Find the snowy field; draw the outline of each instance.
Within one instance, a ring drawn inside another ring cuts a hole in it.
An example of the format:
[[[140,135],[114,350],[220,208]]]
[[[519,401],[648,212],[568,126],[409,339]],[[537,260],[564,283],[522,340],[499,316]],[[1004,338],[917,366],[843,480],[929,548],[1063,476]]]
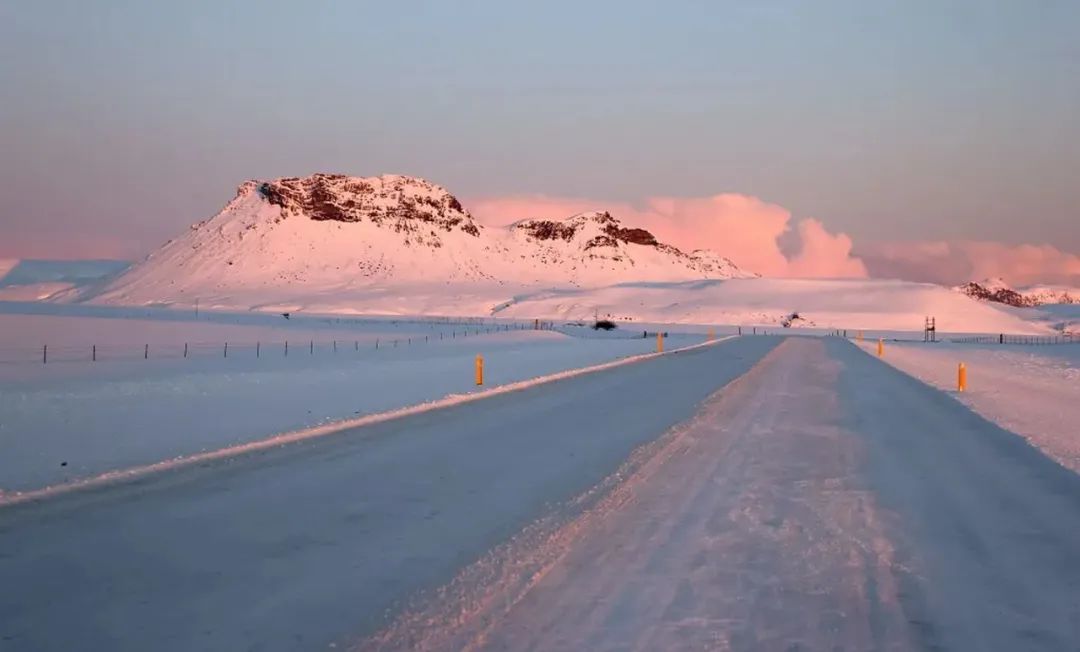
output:
[[[919,331],[926,316],[936,316],[939,332],[962,333],[990,333],[1047,334],[1051,332],[1047,324],[1028,321],[1023,313],[1008,312],[991,303],[979,302],[951,289],[931,284],[881,279],[759,279],[704,280],[672,283],[649,282],[625,283],[599,288],[580,288],[531,291],[520,294],[494,312],[498,316],[519,317],[536,314],[557,316],[566,319],[584,318],[597,312],[618,319],[683,323],[714,323],[777,327],[786,316],[796,313],[802,318],[792,324],[799,328]]]
[[[176,321],[158,310],[124,317],[0,314],[1,351],[30,351],[31,357],[0,365],[0,491],[14,492],[59,484],[115,470],[239,444],[281,433],[476,391],[474,380],[474,356],[484,355],[486,388],[654,351],[655,339],[643,339],[637,331],[599,334],[589,329],[576,329],[575,337],[550,331],[512,330],[519,324],[389,320],[289,319],[268,315],[209,315]],[[69,354],[68,360],[41,364],[37,341],[67,341],[54,355]],[[671,333],[668,348],[702,342],[701,334]],[[90,342],[98,342],[99,362],[89,362]],[[184,338],[191,340],[189,359],[181,357]],[[293,350],[286,357],[283,342],[291,338]],[[149,343],[151,358],[143,360],[144,343]],[[227,359],[221,343],[232,340]],[[254,346],[262,340],[258,358]]]
[[[885,348],[885,361],[937,388],[949,393],[976,412],[1006,429],[1025,437],[1029,442],[1066,467],[1080,473],[1080,343],[1045,346],[957,344],[941,343],[930,344],[888,342]],[[957,367],[962,361],[967,369],[967,391],[957,393]],[[875,356],[876,342],[864,341],[861,347]]]

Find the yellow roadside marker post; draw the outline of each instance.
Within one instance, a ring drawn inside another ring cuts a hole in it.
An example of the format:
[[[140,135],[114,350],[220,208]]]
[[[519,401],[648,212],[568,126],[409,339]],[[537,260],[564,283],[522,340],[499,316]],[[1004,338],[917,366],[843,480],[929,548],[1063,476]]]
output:
[[[484,362],[482,355],[478,354],[475,360],[475,383],[478,387],[483,385]]]
[[[961,362],[958,366],[958,380],[957,384],[958,392],[964,392],[966,389],[967,382],[967,377],[966,368],[965,364]]]
[[[662,332],[657,332],[657,352],[662,353],[664,349],[664,338]]]
[[[878,357],[883,357],[884,353],[884,348],[883,339],[879,338],[877,348],[877,353]]]

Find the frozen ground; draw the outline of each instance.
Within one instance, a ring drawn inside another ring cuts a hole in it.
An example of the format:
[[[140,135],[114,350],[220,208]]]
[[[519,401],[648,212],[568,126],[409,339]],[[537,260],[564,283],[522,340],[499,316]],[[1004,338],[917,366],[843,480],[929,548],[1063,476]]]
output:
[[[888,342],[886,346],[884,359],[898,368],[952,395],[979,414],[1026,439],[1061,464],[1080,474],[1080,343],[1048,346],[898,343]],[[967,367],[968,387],[964,393],[957,393],[957,367],[962,361]],[[864,349],[875,355],[876,343],[867,341],[862,344]]]
[[[323,315],[292,315],[287,319],[280,314],[267,313],[179,310],[23,302],[0,302],[0,375],[26,377],[28,367],[11,368],[9,363],[42,363],[43,345],[48,345],[48,362],[90,362],[96,345],[98,362],[144,359],[144,346],[148,345],[150,361],[182,357],[184,344],[188,343],[191,357],[220,358],[226,342],[238,353],[247,348],[254,355],[257,341],[277,351],[287,340],[294,346],[306,345],[312,340],[322,346],[330,346],[335,339],[351,347],[355,341],[373,345],[378,338],[387,343],[396,338],[449,337],[481,329],[523,326],[523,321],[501,321],[466,318],[451,319],[431,317],[358,317]],[[56,368],[38,370],[51,375],[62,373]]]
[[[135,348],[136,355],[114,362],[12,363],[0,366],[0,491],[13,492],[59,484],[109,471],[225,447],[275,434],[475,391],[474,362],[477,353],[485,357],[485,388],[656,350],[654,339],[630,339],[630,332],[600,338],[586,328],[579,338],[544,331],[483,331],[497,326],[393,322],[362,322],[351,327],[333,322],[320,329],[302,322],[279,327],[249,324],[201,323],[44,315],[0,315],[0,323],[32,321],[32,329],[23,324],[17,332],[101,340],[99,354]],[[188,359],[182,359],[178,341],[194,332],[199,345]],[[672,333],[668,348],[701,342],[702,336]],[[142,360],[143,345],[123,345],[132,341],[152,341],[152,360]],[[234,338],[227,359],[221,345],[224,337]],[[286,358],[282,340],[292,337],[292,352]],[[332,336],[340,337],[337,354],[332,350]],[[320,338],[312,355],[309,337]],[[264,337],[257,359],[254,342]]]
[[[754,338],[748,337],[284,447],[4,509],[0,531],[0,633],[14,649],[353,649],[918,649],[1075,650],[1080,633],[1080,477],[935,389],[865,354],[840,338]]]

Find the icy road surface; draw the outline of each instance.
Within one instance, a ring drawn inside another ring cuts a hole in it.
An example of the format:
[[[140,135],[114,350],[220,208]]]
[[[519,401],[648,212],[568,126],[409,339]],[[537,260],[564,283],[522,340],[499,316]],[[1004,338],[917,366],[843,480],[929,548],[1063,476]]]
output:
[[[0,511],[0,648],[46,650],[419,649],[1075,649],[1080,643],[1080,478],[945,395],[839,340],[748,337],[250,456]]]
[[[1063,650],[1080,646],[1080,478],[1051,462],[1018,437],[984,421],[953,400],[892,369],[841,340],[790,339],[704,406],[695,418],[661,438],[635,470],[591,510],[549,533],[535,534],[462,572],[441,600],[403,616],[394,626],[361,644],[361,649],[507,650],[906,650],[910,649]]]
[[[694,414],[703,399],[746,371],[779,341],[771,337],[733,339],[710,347],[675,354],[254,455],[162,475],[126,485],[0,510],[0,649],[37,650],[273,650],[316,649],[374,631],[416,591],[437,586],[557,504],[579,495],[614,471],[634,449]]]

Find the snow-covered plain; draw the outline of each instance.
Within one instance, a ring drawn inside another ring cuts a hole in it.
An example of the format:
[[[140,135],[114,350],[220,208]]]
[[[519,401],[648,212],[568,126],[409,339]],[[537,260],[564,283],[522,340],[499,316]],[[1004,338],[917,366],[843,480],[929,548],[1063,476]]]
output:
[[[0,331],[17,339],[54,337],[69,344],[54,349],[68,360],[41,364],[39,345],[0,347],[29,357],[0,365],[0,491],[28,490],[250,441],[285,432],[475,391],[474,362],[477,353],[485,357],[485,388],[656,350],[655,340],[622,330],[602,337],[590,329],[574,329],[576,336],[547,331],[497,330],[514,324],[465,324],[423,321],[383,321],[287,320],[266,315],[250,316],[252,323],[225,323],[74,316],[0,314]],[[671,333],[668,348],[703,342],[703,334]],[[89,362],[91,340],[99,343],[99,362]],[[193,341],[188,359],[182,358],[182,335]],[[151,359],[143,360],[144,342],[151,342]],[[217,318],[227,322],[231,315],[202,315],[200,319]],[[290,338],[294,347],[286,358],[283,343]],[[232,339],[227,359],[221,342]],[[262,340],[257,358],[255,341]]]
[[[801,318],[792,324],[796,327],[919,332],[926,316],[935,316],[939,332],[1044,334],[1050,332],[1046,325],[1031,322],[994,304],[980,302],[944,287],[931,284],[879,279],[769,279],[706,280],[672,283],[625,283],[604,288],[536,291],[520,295],[494,313],[499,316],[518,317],[535,314],[568,319],[582,319],[597,313],[621,319],[683,323],[705,323],[777,326],[784,317],[796,311]]]
[[[1064,466],[1080,474],[1080,343],[1042,346],[1015,345],[889,342],[885,346],[884,361],[950,394],[982,416],[1021,436]],[[962,393],[957,391],[959,363],[964,363],[967,370],[967,389]],[[865,341],[860,345],[868,352],[876,356],[876,343]]]
[[[1080,302],[1071,304],[1047,304],[1032,308],[1020,308],[1004,307],[1011,313],[1021,318],[1049,328],[1056,333],[1063,334],[1070,334],[1080,338]]]

